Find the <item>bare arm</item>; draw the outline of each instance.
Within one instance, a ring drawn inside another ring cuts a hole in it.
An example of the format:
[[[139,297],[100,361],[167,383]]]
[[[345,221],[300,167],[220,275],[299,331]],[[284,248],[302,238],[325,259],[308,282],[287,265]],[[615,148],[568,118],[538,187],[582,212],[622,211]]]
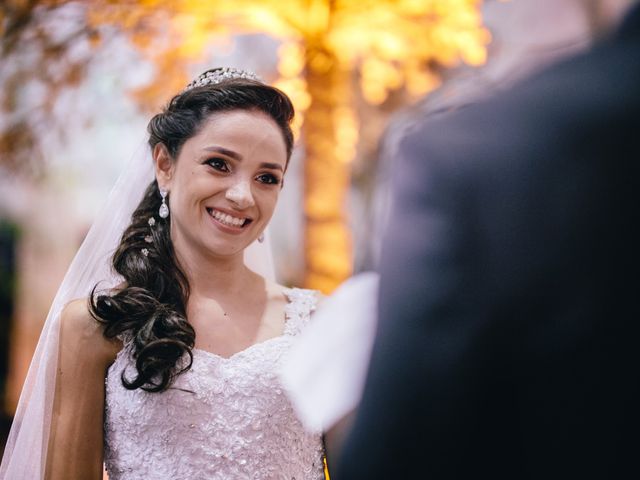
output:
[[[61,314],[60,343],[53,413],[47,458],[46,480],[77,479],[102,479],[103,471],[103,430],[105,383],[106,372],[121,347],[117,342],[107,340],[102,334],[102,328],[89,314],[85,300],[76,300],[67,305]]]

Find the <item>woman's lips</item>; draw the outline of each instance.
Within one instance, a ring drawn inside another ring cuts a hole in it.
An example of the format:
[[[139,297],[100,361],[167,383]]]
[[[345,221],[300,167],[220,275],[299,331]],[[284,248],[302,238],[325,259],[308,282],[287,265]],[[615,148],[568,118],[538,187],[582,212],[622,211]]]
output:
[[[208,207],[206,208],[207,212],[214,222],[216,226],[225,232],[237,234],[243,231],[252,221],[251,218],[235,216],[220,210]]]

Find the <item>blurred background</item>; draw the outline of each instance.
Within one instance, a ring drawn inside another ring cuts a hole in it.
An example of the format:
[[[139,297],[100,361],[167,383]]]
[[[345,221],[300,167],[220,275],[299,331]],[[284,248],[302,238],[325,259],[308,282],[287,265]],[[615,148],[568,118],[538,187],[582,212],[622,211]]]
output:
[[[232,66],[251,70],[288,93],[297,107],[297,145],[270,232],[280,283],[320,289],[327,294],[352,273],[374,268],[388,205],[388,181],[393,176],[395,144],[415,116],[455,108],[508,87],[514,81],[569,53],[585,48],[617,20],[630,0],[262,0],[152,0],[124,1],[0,0],[0,445],[1,449],[48,307],[69,264],[124,165],[143,141],[147,120],[195,75],[212,66]]]

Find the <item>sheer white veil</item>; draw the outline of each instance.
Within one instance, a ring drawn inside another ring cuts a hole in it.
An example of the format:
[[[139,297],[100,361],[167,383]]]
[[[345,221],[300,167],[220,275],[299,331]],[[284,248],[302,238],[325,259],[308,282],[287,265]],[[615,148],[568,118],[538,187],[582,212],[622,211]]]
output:
[[[132,214],[142,198],[145,190],[154,177],[154,172],[150,149],[146,143],[139,146],[128,165],[120,175],[106,202],[74,258],[54,299],[46,320],[25,381],[0,467],[0,480],[36,480],[44,478],[49,434],[51,425],[59,344],[60,313],[65,305],[73,299],[88,297],[93,287],[100,281],[100,288],[116,287],[122,280],[111,270],[111,258],[119,243],[123,232],[130,222]],[[247,266],[270,281],[275,279],[269,236],[266,232],[262,243],[256,241],[245,250],[245,262]]]

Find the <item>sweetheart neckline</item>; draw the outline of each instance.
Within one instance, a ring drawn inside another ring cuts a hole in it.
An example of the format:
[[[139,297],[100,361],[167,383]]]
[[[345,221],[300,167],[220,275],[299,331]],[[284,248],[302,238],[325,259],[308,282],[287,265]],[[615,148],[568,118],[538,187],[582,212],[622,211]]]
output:
[[[291,314],[290,310],[296,303],[298,299],[293,297],[297,291],[308,291],[310,290],[293,287],[284,287],[283,292],[287,300],[284,311],[285,317],[285,321],[282,334],[281,334],[256,343],[254,343],[245,348],[234,353],[228,357],[223,356],[201,348],[192,347],[191,351],[206,357],[209,357],[217,360],[224,364],[229,363],[237,357],[242,356],[255,348],[271,343],[271,342],[291,336],[290,330]],[[115,355],[117,360],[127,349],[123,348]]]
[[[257,347],[267,344],[271,343],[273,341],[284,338],[290,336],[286,333],[279,334],[280,335],[266,339],[262,341],[254,343],[243,349],[238,351],[227,357],[223,356],[207,350],[193,347],[190,351],[202,354],[205,356],[211,357],[224,363],[228,363],[237,357],[242,355],[252,350]]]

